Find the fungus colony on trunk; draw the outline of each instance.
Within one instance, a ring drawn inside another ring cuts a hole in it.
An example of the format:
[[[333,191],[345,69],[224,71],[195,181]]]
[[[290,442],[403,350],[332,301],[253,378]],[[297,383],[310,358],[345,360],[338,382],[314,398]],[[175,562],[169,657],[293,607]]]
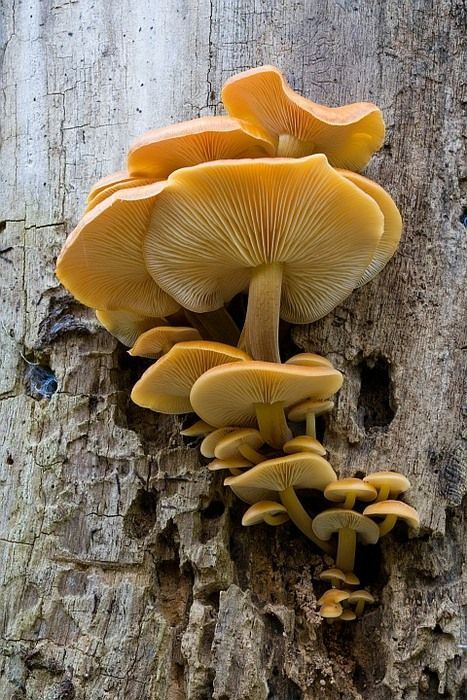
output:
[[[393,471],[377,472],[362,479],[337,477],[316,434],[316,417],[331,411],[344,377],[326,357],[306,352],[280,362],[279,319],[295,324],[308,324],[328,314],[355,289],[368,282],[382,270],[397,248],[403,225],[396,205],[382,187],[353,171],[363,169],[385,138],[381,110],[367,102],[332,108],[321,106],[293,92],[277,69],[267,66],[236,75],[226,82],[221,96],[230,116],[206,117],[147,132],[130,147],[127,169],[104,178],[91,189],[84,216],[66,241],[57,263],[57,275],[65,287],[80,301],[96,310],[97,320],[135,355],[157,360],[133,387],[132,401],[154,411],[171,414],[196,413],[198,418],[182,435],[202,438],[201,451],[211,471],[226,470],[225,484],[249,506],[241,521],[246,527],[262,523],[278,527],[290,521],[316,546],[333,558],[336,566],[322,571],[318,578],[332,587],[318,600],[322,617],[347,621],[357,618],[374,599],[368,591],[356,589],[361,583],[354,571],[356,544],[374,544],[401,519],[412,529],[420,525],[416,510],[396,499],[410,487],[409,480]],[[238,294],[248,295],[244,323],[241,333],[225,307]],[[303,504],[304,490],[316,492],[314,512]]]

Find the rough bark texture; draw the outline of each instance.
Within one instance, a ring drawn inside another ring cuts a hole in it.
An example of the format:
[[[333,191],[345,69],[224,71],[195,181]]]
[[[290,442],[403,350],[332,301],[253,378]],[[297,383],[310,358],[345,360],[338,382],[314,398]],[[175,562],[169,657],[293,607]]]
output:
[[[459,0],[317,1],[287,0],[109,2],[14,0],[4,3],[0,264],[2,353],[0,357],[2,456],[0,487],[1,666],[0,697],[10,700],[200,700],[399,699],[466,698],[462,653],[467,641],[461,584],[465,460],[462,399],[466,249],[462,141],[464,4]],[[393,466],[404,472],[414,484],[408,499],[420,512],[423,526],[419,537],[410,540],[403,528],[378,546],[362,550],[357,568],[380,601],[356,625],[328,626],[315,613],[324,559],[293,527],[241,529],[242,507],[202,465],[196,443],[188,444],[178,434],[182,422],[146,412],[129,403],[129,390],[143,369],[56,283],[53,259],[81,212],[87,190],[96,179],[122,166],[128,142],[146,128],[221,111],[220,86],[231,73],[268,62],[279,65],[295,88],[316,100],[333,105],[366,98],[381,105],[389,128],[385,146],[367,172],[392,193],[405,216],[405,234],[399,251],[384,273],[317,325],[292,329],[287,352],[297,347],[327,354],[346,375],[336,411],[324,427],[331,460],[342,476]]]

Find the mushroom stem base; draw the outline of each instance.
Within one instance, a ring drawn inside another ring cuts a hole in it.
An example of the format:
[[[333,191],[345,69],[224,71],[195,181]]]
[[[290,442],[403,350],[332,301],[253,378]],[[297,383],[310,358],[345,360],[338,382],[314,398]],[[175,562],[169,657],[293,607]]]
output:
[[[334,550],[331,544],[320,539],[315,535],[312,529],[312,519],[305,510],[297,496],[293,487],[289,487],[280,493],[280,497],[283,504],[287,509],[290,518],[301,532],[325,552],[332,555],[334,554]]]
[[[387,515],[383,521],[379,524],[380,536],[381,537],[389,533],[394,527],[397,521],[397,515]]]
[[[349,528],[340,528],[338,535],[338,545],[336,563],[337,568],[346,573],[348,572],[352,572],[354,567],[356,542],[356,532]]]

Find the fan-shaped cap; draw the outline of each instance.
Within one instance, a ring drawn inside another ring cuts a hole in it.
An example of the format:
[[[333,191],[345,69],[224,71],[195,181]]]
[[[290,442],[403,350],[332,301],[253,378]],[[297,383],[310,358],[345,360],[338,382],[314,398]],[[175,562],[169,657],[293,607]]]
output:
[[[383,215],[374,200],[331,167],[323,154],[301,159],[261,159],[209,163],[177,171],[170,176],[166,185],[155,200],[144,248],[147,268],[156,281],[183,306],[193,311],[203,312],[219,308],[236,294],[248,287],[251,277],[265,267],[276,265],[281,276],[281,317],[293,323],[308,323],[325,315],[351,293],[371,261],[383,229]]]
[[[402,474],[392,471],[381,471],[367,475],[363,480],[376,488],[378,492],[384,491],[385,495],[385,498],[390,497],[394,498],[407,491],[410,487],[410,481]]]
[[[319,415],[331,411],[334,406],[334,402],[329,400],[318,401],[310,399],[307,399],[295,405],[289,410],[288,415],[289,420],[297,423],[306,419],[307,414],[312,413],[315,415]]]
[[[398,246],[402,231],[402,221],[400,213],[395,203],[391,197],[381,186],[369,179],[355,173],[343,170],[338,171],[352,182],[373,198],[380,208],[384,217],[384,227],[383,232],[376,249],[373,259],[357,285],[359,287],[367,283],[377,275],[385,266],[390,259],[394,254]]]
[[[178,303],[159,287],[148,273],[143,259],[142,242],[149,221],[154,200],[164,183],[159,183],[146,187],[122,190],[110,196],[85,215],[66,241],[58,258],[56,273],[60,281],[79,301],[88,306],[103,310],[126,310],[149,316],[164,317],[176,312],[179,308]]]
[[[177,343],[188,341],[202,341],[200,334],[196,329],[191,327],[169,326],[157,326],[141,334],[138,338],[129,352],[129,355],[152,358],[156,358],[162,353],[166,352]]]
[[[231,426],[227,426],[220,428],[214,430],[208,435],[204,438],[200,446],[200,451],[203,456],[207,458],[215,458],[215,448],[218,442],[224,437],[238,428]]]
[[[355,531],[363,544],[375,544],[379,538],[379,530],[376,524],[369,518],[354,511],[335,508],[324,511],[318,514],[313,520],[313,530],[317,537],[325,541],[330,539],[333,533],[337,532],[344,527]]]
[[[360,479],[354,478],[345,478],[328,485],[324,493],[326,499],[333,502],[344,502],[350,496],[355,500],[359,500],[368,502],[374,500],[377,496],[377,490],[369,484]]]
[[[244,487],[262,488],[281,493],[291,486],[297,489],[317,489],[323,491],[326,486],[337,478],[332,466],[320,456],[311,454],[298,453],[264,461],[241,475],[227,478],[224,483],[229,486],[234,486],[238,490]]]
[[[355,591],[350,592],[346,602],[351,603],[357,603],[360,601],[367,603],[374,603],[375,600],[372,594],[368,590],[360,589]]]
[[[287,454],[302,452],[312,452],[322,456],[326,455],[326,450],[322,444],[313,437],[306,435],[301,436],[297,436],[286,442],[283,446],[283,451]]]
[[[242,363],[242,371],[234,371],[234,365],[214,369],[202,375],[194,385],[191,394],[191,401],[195,412],[208,422],[219,427],[227,425],[254,426],[256,422],[256,405],[282,403],[286,407],[298,398],[309,396],[327,396],[337,391],[342,383],[342,376],[338,371],[322,367],[300,367],[255,361]]]
[[[180,434],[185,437],[196,437],[205,436],[212,432],[215,428],[204,421],[200,420],[196,420],[193,424],[186,428],[180,431]]]
[[[239,448],[246,445],[254,450],[258,449],[264,444],[264,440],[258,430],[251,428],[246,428],[242,429],[238,429],[220,438],[215,447],[215,458],[223,460],[247,455],[242,455]]]
[[[339,618],[340,620],[345,621],[352,621],[356,619],[356,614],[353,610],[347,609],[343,609],[343,610]]]
[[[359,585],[360,582],[357,576],[352,572],[344,572],[340,569],[336,568],[331,568],[326,570],[325,570],[319,574],[319,579],[327,581],[336,581],[336,580],[351,586]]]
[[[350,591],[333,588],[327,590],[317,601],[319,605],[324,605],[341,603],[349,598]]]
[[[375,517],[379,516],[383,517],[392,516],[405,521],[409,527],[416,529],[420,527],[420,521],[418,513],[414,508],[403,502],[395,500],[387,500],[371,504],[365,508],[364,515],[368,517]]]
[[[87,205],[85,211],[88,212],[111,195],[120,190],[148,185],[155,181],[149,178],[137,178],[130,176],[128,172],[124,171],[120,171],[109,176],[103,178],[96,183],[91,190],[87,198]]]
[[[165,319],[145,316],[129,311],[124,311],[120,310],[114,311],[96,310],[96,316],[100,324],[110,333],[126,346],[130,347],[135,343],[139,336],[147,330],[163,323]]]
[[[177,169],[205,162],[226,159],[263,157],[274,154],[269,141],[245,132],[238,121],[232,118],[223,116],[208,116],[152,130],[139,137],[130,147],[128,159],[128,168],[131,175],[149,177],[162,180]]]
[[[250,358],[243,352],[230,346],[210,341],[188,341],[176,345],[147,370],[133,388],[131,395],[132,400],[139,405],[162,413],[175,414],[191,412],[190,391],[196,379],[209,369],[217,365],[246,361]]]
[[[242,519],[242,525],[247,526],[251,526],[262,522],[266,522],[269,524],[281,524],[289,520],[287,509],[282,504],[272,501],[262,501],[252,505],[245,513]]]
[[[324,366],[334,368],[332,363],[328,359],[314,353],[300,353],[288,359],[285,364],[299,365],[304,366]]]
[[[280,71],[272,66],[264,66],[235,75],[226,82],[222,91],[222,99],[229,114],[242,121],[244,128],[257,135],[270,139],[276,146],[278,155],[303,156],[318,152],[326,154],[333,166],[359,170],[363,169],[373,154],[382,146],[385,130],[381,111],[373,103],[361,102],[335,108],[319,105],[299,95],[289,87]]]
[[[237,456],[239,457],[235,457],[223,460],[219,459],[215,459],[208,464],[208,469],[211,471],[217,471],[229,469],[230,470],[236,470],[241,469],[248,468],[252,466],[252,462],[241,456]]]

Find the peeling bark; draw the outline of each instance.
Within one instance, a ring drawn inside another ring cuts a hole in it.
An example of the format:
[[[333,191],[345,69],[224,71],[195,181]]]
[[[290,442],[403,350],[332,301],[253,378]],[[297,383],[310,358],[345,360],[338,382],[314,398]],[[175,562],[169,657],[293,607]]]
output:
[[[465,349],[465,178],[462,133],[465,8],[459,0],[384,2],[274,1],[134,3],[16,1],[3,6],[2,189],[0,227],[1,311],[0,406],[3,441],[0,486],[1,634],[0,697],[15,700],[164,700],[369,699],[424,700],[465,698],[466,601],[462,593],[466,459],[462,383]],[[389,128],[385,145],[366,172],[392,193],[403,213],[406,228],[400,250],[383,273],[318,324],[284,330],[284,354],[304,350],[325,353],[346,375],[336,411],[319,426],[336,469],[344,477],[394,466],[406,474],[414,485],[407,499],[421,514],[421,536],[410,540],[402,527],[376,547],[361,548],[356,567],[379,601],[356,623],[340,628],[322,623],[315,604],[323,588],[316,576],[329,562],[289,524],[276,528],[241,529],[242,506],[205,467],[195,442],[180,437],[181,420],[152,414],[130,403],[129,391],[147,363],[132,358],[56,283],[53,259],[81,213],[88,189],[97,178],[121,168],[129,141],[146,129],[174,121],[221,112],[220,85],[234,72],[265,63],[278,64],[294,87],[316,101],[334,105],[368,98],[382,107]]]

